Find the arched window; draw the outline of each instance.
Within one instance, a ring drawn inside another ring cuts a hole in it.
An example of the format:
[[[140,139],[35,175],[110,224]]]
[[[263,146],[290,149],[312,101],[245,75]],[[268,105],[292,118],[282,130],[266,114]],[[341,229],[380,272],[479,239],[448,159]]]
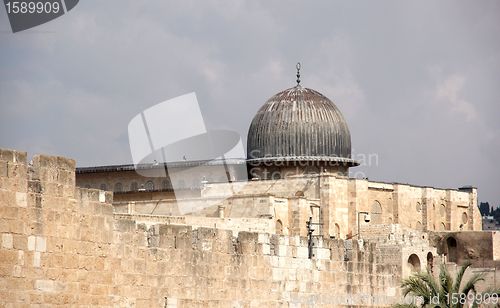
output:
[[[417,212],[421,212],[422,208],[421,204],[418,202],[416,204],[416,210]]]
[[[322,233],[322,225],[321,223],[322,219],[322,215],[320,206],[316,203],[312,202],[309,203],[310,209],[310,215],[309,215],[312,219],[312,223],[315,223],[312,227],[314,230],[312,234],[315,235],[321,235]]]
[[[122,183],[118,182],[119,183],[115,183],[114,188],[114,192],[122,192],[123,188]]]
[[[422,230],[422,223],[419,221],[417,221],[415,226],[416,230]]]
[[[433,254],[430,252],[428,252],[427,257],[427,267],[432,274],[433,271]]]
[[[371,219],[373,224],[381,224],[382,222],[382,208],[381,204],[377,201],[374,201],[374,202],[371,207]]]
[[[463,212],[462,215],[462,222],[463,224],[467,224],[468,220],[468,216],[466,212]]]
[[[451,237],[448,237],[446,241],[447,245],[448,261],[451,262],[456,262],[457,260],[457,242],[455,238],[450,236]]]
[[[296,197],[304,197],[304,192],[302,191],[297,191],[295,194]]]
[[[440,227],[440,231],[445,231],[446,230],[446,226],[444,222],[441,222]]]
[[[441,203],[440,209],[440,213],[441,217],[446,217],[446,205],[442,204]]]
[[[145,184],[145,189],[148,191],[153,191],[154,189],[154,183],[150,180],[151,181],[147,181]]]
[[[415,254],[411,254],[408,259],[408,263],[407,264],[411,272],[420,272],[421,270],[421,266],[419,257]]]
[[[136,182],[132,182],[130,185],[130,191],[137,191],[138,189],[138,183]]]
[[[278,219],[276,222],[276,234],[278,234],[282,235],[283,233],[283,225],[281,221],[281,220]]]
[[[336,239],[340,239],[340,227],[336,222],[335,224],[335,237]]]
[[[107,190],[107,185],[103,183],[103,184],[100,185],[100,189],[103,190]]]

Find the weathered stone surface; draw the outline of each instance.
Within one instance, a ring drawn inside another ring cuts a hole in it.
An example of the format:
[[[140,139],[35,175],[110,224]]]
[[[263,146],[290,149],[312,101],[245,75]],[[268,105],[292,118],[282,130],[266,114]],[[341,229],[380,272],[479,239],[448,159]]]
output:
[[[158,216],[113,214],[112,195],[95,189],[75,188],[73,180],[74,161],[46,156],[35,156],[30,178],[25,158],[11,151],[0,151],[2,159],[15,165],[15,172],[0,173],[0,231],[1,235],[0,256],[0,306],[63,305],[138,307],[251,307],[372,305],[367,299],[386,298],[379,306],[391,304],[398,299],[400,278],[405,275],[408,256],[418,250],[418,256],[423,263],[428,252],[434,252],[421,232],[409,232],[389,224],[382,224],[376,227],[361,226],[364,242],[317,236],[314,240],[313,259],[308,258],[308,239],[299,235],[271,235],[267,233],[243,232],[233,223],[217,217],[211,221],[229,229],[209,228],[196,218],[162,218]],[[339,206],[347,205],[347,194],[338,198]],[[266,223],[257,228],[271,231]],[[250,227],[254,221],[240,221]],[[291,204],[299,204],[303,199],[295,199]],[[463,195],[457,194],[454,200],[462,200]],[[344,183],[336,188],[346,189],[348,185]],[[330,214],[332,218],[343,213]],[[269,201],[269,196],[259,200]]]

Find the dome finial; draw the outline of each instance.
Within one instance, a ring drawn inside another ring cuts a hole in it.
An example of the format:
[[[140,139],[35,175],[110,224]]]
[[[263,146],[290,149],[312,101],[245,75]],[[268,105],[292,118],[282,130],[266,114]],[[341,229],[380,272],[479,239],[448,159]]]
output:
[[[296,66],[297,72],[296,78],[297,77],[296,83],[297,81],[297,86],[301,85],[300,84],[300,75],[301,63],[299,62],[297,62]]]

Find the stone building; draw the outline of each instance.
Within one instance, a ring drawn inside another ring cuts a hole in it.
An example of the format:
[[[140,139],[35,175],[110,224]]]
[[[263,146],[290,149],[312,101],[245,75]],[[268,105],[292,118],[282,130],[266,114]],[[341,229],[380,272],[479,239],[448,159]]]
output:
[[[343,307],[361,306],[386,307],[402,301],[399,286],[401,278],[427,267],[437,274],[438,265],[444,263],[453,271],[460,260],[471,259],[476,262],[474,270],[466,276],[482,270],[487,280],[478,286],[479,292],[494,285],[499,272],[500,240],[498,232],[465,231],[451,232],[424,232],[403,227],[399,224],[369,224],[361,226],[361,239],[341,239],[323,236],[279,235],[272,216],[257,218],[226,218],[225,213],[219,217],[152,215],[136,213],[132,206],[122,214],[114,201],[112,192],[75,186],[75,161],[66,158],[35,155],[30,163],[25,152],[0,149],[0,305],[7,307],[50,306],[159,307]],[[254,202],[260,203],[271,195],[255,196]],[[307,207],[307,200],[296,200]],[[278,198],[270,198],[277,205]]]
[[[306,235],[305,223],[311,216],[317,227],[316,233],[335,238],[351,238],[359,233],[358,226],[365,224],[365,215],[370,218],[369,224],[399,224],[405,227],[421,231],[444,231],[481,230],[482,222],[477,203],[477,189],[473,187],[464,187],[457,189],[445,189],[396,183],[375,182],[364,179],[349,178],[349,168],[359,165],[351,156],[351,138],[348,126],[340,111],[333,102],[320,93],[298,84],[271,97],[259,110],[252,121],[248,134],[246,159],[233,159],[226,163],[232,176],[229,180],[226,174],[215,176],[217,161],[174,162],[169,164],[168,175],[179,173],[184,174],[174,191],[169,176],[155,177],[155,170],[165,170],[164,164],[140,165],[142,175],[136,174],[134,165],[102,166],[77,169],[77,186],[115,191],[114,199],[116,210],[123,211],[133,203],[135,213],[158,215],[184,215],[206,217],[219,217],[222,211],[227,218],[269,218],[274,220],[276,232],[289,235]],[[185,208],[197,209],[185,211],[178,208],[178,202],[183,202]],[[246,172],[237,169],[246,163]],[[196,172],[189,172],[196,166]]]
[[[246,158],[226,160],[196,161],[75,168],[75,161],[66,158],[37,155],[28,163],[26,153],[13,150],[0,150],[0,307],[69,305],[131,307],[386,307],[402,301],[400,281],[412,273],[427,269],[437,276],[441,263],[453,270],[464,261],[473,261],[473,271],[467,271],[466,276],[483,271],[486,280],[478,285],[478,292],[496,286],[500,271],[500,232],[481,231],[481,216],[478,209],[476,188],[443,189],[349,178],[349,168],[359,165],[351,156],[351,138],[348,127],[338,108],[324,95],[298,85],[271,97],[258,112],[250,126]]]

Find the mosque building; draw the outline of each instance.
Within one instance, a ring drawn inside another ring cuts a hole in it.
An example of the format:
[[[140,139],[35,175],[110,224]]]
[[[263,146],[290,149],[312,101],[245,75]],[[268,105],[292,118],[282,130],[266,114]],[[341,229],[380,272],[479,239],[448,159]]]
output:
[[[485,292],[498,286],[500,271],[500,231],[482,231],[482,221],[477,202],[477,189],[470,186],[454,189],[374,181],[349,176],[349,169],[360,165],[352,156],[350,131],[342,113],[332,101],[317,91],[302,86],[297,72],[297,84],[270,97],[254,116],[248,132],[246,157],[230,157],[236,152],[217,149],[211,160],[195,159],[196,155],[184,155],[184,148],[176,150],[173,161],[76,168],[75,160],[58,156],[36,155],[29,161],[25,152],[0,148],[0,281],[0,306],[39,305],[77,305],[115,307],[387,307],[407,299],[400,282],[414,273],[428,270],[430,274],[440,278],[444,267],[455,275],[463,264],[472,264],[463,277],[467,278],[483,275],[474,290]],[[194,148],[188,142],[178,143],[200,152],[200,135],[195,135]]]
[[[246,159],[233,159],[225,162],[225,174],[215,171],[221,165],[213,161],[185,161],[170,163],[167,177],[155,177],[155,170],[163,168],[162,164],[123,165],[77,168],[76,180],[78,186],[114,191],[114,205],[117,212],[130,212],[152,215],[204,217],[208,220],[212,217],[235,219],[255,219],[265,221],[266,231],[288,235],[307,235],[306,223],[310,217],[317,226],[315,233],[330,237],[346,239],[356,236],[366,224],[396,224],[419,231],[445,231],[482,230],[482,222],[477,203],[477,189],[469,186],[456,189],[446,189],[397,183],[387,183],[349,177],[349,169],[360,164],[351,157],[351,137],[347,123],[337,106],[320,92],[301,86],[298,66],[297,84],[293,87],[279,92],[268,99],[253,118],[248,133]]]

